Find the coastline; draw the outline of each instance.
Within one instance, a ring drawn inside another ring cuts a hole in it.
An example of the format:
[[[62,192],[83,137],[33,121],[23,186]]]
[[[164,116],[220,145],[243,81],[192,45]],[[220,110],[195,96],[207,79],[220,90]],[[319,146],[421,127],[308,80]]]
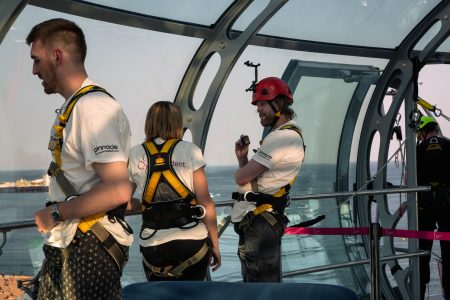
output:
[[[45,192],[49,192],[49,184],[50,178],[46,173],[42,178],[31,180],[26,180],[22,178],[19,179],[14,182],[0,182],[0,193],[22,193]]]
[[[6,187],[0,186],[0,193],[27,193],[40,192],[38,193],[44,192],[48,192],[49,188],[48,186],[16,186]]]

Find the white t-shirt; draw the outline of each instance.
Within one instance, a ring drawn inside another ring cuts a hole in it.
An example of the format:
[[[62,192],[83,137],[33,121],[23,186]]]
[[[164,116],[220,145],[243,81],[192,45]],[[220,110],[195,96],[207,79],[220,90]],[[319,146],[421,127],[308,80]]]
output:
[[[81,97],[75,105],[63,133],[63,143],[61,153],[62,168],[66,177],[78,193],[82,194],[88,191],[100,182],[100,178],[95,173],[92,167],[92,163],[103,163],[123,161],[127,163],[131,136],[129,122],[119,103],[103,92],[92,92]],[[52,246],[63,248],[67,247],[74,237],[79,219],[62,222],[45,235],[45,243]],[[111,223],[106,215],[100,222],[113,236],[121,245],[130,246],[134,238],[117,222]],[[56,179],[52,176],[49,188],[49,196],[52,201],[62,202],[66,197],[57,184]],[[54,125],[59,125],[59,115],[64,112],[70,100],[71,96],[63,105],[57,114]],[[96,83],[87,78],[80,88]],[[53,127],[50,135],[55,136]]]
[[[257,184],[257,190],[252,191],[259,192],[272,195],[279,191],[283,187],[287,185],[290,181],[296,177],[300,169],[304,156],[304,149],[303,140],[296,131],[289,129],[279,129],[283,126],[288,125],[292,125],[296,126],[295,122],[290,121],[272,131],[264,138],[261,146],[252,158],[256,162],[268,168],[268,169],[256,178]],[[255,205],[246,201],[236,201],[233,207],[232,216],[232,222],[240,222],[246,213],[255,209]],[[252,190],[250,183],[243,186],[238,186],[237,190],[240,194]]]
[[[201,150],[193,143],[185,141],[179,141],[173,150],[172,159],[171,163],[175,172],[178,177],[187,188],[194,193],[193,176],[194,171],[198,170],[206,165]],[[174,240],[186,239],[195,240],[200,240],[206,238],[208,233],[204,224],[201,221],[197,226],[187,229],[174,228],[157,230],[155,234],[150,239],[140,239],[140,245],[144,247],[156,246]],[[131,181],[137,185],[137,191],[141,199],[145,187],[148,171],[148,161],[143,145],[136,145],[130,150],[129,171]],[[144,238],[153,234],[154,230],[146,228],[141,234]],[[154,142],[159,145],[163,144],[165,141],[157,137]],[[188,223],[185,227],[189,227]]]

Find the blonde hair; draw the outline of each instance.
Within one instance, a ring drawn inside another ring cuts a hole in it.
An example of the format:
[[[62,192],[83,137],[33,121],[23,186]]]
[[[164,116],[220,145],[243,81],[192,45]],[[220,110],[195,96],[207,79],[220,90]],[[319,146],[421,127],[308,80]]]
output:
[[[181,111],[178,106],[170,102],[166,101],[160,101],[153,104],[149,109],[146,118],[145,125],[145,129],[144,129],[147,141],[152,140],[158,137],[165,140],[172,139],[181,139],[183,135],[182,115]]]

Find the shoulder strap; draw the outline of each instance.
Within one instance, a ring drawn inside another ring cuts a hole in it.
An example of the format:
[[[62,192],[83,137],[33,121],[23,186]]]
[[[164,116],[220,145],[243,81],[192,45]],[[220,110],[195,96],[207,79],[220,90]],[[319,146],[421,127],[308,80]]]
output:
[[[50,141],[49,148],[50,150],[55,152],[56,163],[52,161],[49,168],[49,174],[56,177],[56,181],[67,197],[78,194],[77,193],[70,182],[66,178],[62,169],[61,156],[61,150],[63,142],[63,129],[65,128],[74,107],[78,100],[83,96],[89,93],[99,91],[107,94],[114,99],[106,90],[98,86],[92,85],[88,85],[88,86],[81,88],[70,100],[68,105],[63,114],[59,115],[59,125],[54,125],[56,140]],[[126,262],[125,256],[117,243],[113,237],[99,222],[105,214],[103,213],[99,213],[97,214],[82,218],[77,227],[77,229],[84,233],[86,233],[90,229],[100,241],[108,252],[110,256],[114,259],[120,273],[121,273]],[[62,251],[63,257],[68,255],[68,250]]]
[[[76,92],[74,96],[70,99],[67,107],[63,113],[59,117],[59,124],[53,126],[55,132],[56,140],[49,143],[56,143],[52,146],[49,145],[49,149],[55,152],[55,157],[57,165],[60,167],[62,166],[61,155],[61,150],[63,142],[63,130],[66,126],[74,107],[78,100],[83,96],[89,93],[96,92],[102,92],[107,94],[114,99],[114,97],[109,94],[106,90],[98,86],[94,85],[89,85],[82,88]]]
[[[302,140],[304,150],[305,156],[306,154],[306,147],[305,142],[303,137],[302,132],[297,126],[291,124],[287,124],[280,127],[280,130],[286,130],[284,129],[292,130],[298,133]],[[304,157],[303,160],[304,162]]]
[[[282,130],[287,129],[292,130],[298,133],[303,140],[303,136],[301,130],[296,126],[291,124],[287,124],[282,126],[281,125],[280,130]]]
[[[148,204],[152,202],[157,188],[163,177],[177,194],[187,203],[195,204],[195,196],[183,183],[176,174],[171,164],[173,150],[175,146],[180,140],[176,139],[167,140],[162,146],[160,151],[153,141],[148,141],[142,144],[146,153],[148,162],[148,170],[147,179],[142,197],[143,201]]]
[[[281,197],[289,193],[290,190],[292,185],[294,184],[296,177],[294,177],[288,184],[284,186],[272,196],[275,197]],[[292,130],[298,133],[299,135],[302,139],[304,150],[305,152],[306,150],[306,146],[304,143],[304,141],[303,136],[301,130],[296,126],[291,124],[287,124],[280,127],[280,130]]]

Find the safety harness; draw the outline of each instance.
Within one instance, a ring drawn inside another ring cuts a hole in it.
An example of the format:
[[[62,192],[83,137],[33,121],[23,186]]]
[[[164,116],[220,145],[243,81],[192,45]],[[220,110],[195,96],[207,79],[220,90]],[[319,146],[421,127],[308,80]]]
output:
[[[244,194],[236,192],[232,192],[232,199],[240,201],[256,202],[256,207],[253,211],[254,214],[257,215],[271,208],[278,214],[283,214],[286,206],[288,206],[290,201],[289,192],[296,178],[293,178],[289,183],[279,189],[276,193],[272,195],[258,192],[249,191]],[[303,137],[300,129],[292,124],[287,124],[280,127],[279,130],[293,130],[299,134],[303,141]],[[303,142],[304,150],[306,148]]]
[[[177,277],[181,276],[183,271],[187,268],[197,263],[208,253],[209,247],[206,242],[199,251],[191,257],[177,266],[170,265],[165,267],[158,267],[151,265],[143,256],[143,261],[146,266],[150,269],[153,274],[160,277]]]
[[[105,93],[114,99],[106,90],[98,86],[93,85],[89,85],[82,88],[70,99],[66,109],[59,117],[59,124],[52,126],[56,135],[51,137],[48,148],[54,155],[56,161],[51,161],[48,171],[48,175],[54,177],[58,185],[66,196],[66,200],[72,197],[79,195],[72,185],[66,177],[62,168],[61,152],[63,143],[63,131],[67,124],[74,107],[78,100],[85,95],[94,92],[101,92]],[[80,235],[84,234],[90,230],[99,240],[115,262],[120,272],[126,264],[126,260],[125,256],[117,242],[114,238],[98,221],[106,215],[103,213],[93,215],[84,218],[78,223],[77,234]],[[108,218],[113,222],[117,221],[128,231],[132,233],[131,229],[124,221],[125,206],[119,207],[107,212]],[[63,259],[66,259],[70,250],[70,245],[62,251]]]
[[[172,166],[172,156],[175,145],[181,140],[175,139],[170,139],[163,144],[158,146],[153,141],[148,141],[143,144],[149,164],[146,184],[143,192],[142,201],[144,206],[143,213],[143,228],[149,228],[154,230],[180,227],[193,222],[197,225],[205,215],[205,209],[201,206],[196,204],[195,196],[183,183],[176,174]]]
[[[177,139],[169,139],[161,145],[157,145],[152,141],[148,141],[142,144],[147,156],[148,166],[148,172],[145,186],[142,197],[143,208],[142,217],[143,221],[140,235],[141,239],[150,239],[159,229],[180,228],[186,229],[196,226],[202,219],[205,215],[206,211],[204,207],[196,204],[195,196],[183,183],[178,177],[172,165],[172,155],[176,144],[181,141]],[[185,269],[201,260],[208,251],[208,246],[206,242],[201,249],[194,255],[177,266],[156,267],[152,265],[143,257],[144,264],[157,276],[164,277],[179,277]],[[155,231],[148,237],[142,237],[143,230],[147,228]],[[184,226],[193,222],[192,226],[186,227]]]

